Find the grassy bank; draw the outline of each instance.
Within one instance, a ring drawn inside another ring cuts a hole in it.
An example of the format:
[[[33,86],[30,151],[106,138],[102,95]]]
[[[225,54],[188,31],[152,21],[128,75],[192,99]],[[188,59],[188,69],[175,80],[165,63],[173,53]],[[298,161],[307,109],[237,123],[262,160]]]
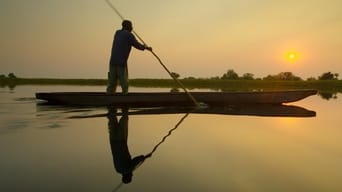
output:
[[[326,80],[304,81],[281,81],[259,80],[233,80],[211,79],[184,79],[180,81],[189,89],[200,88],[220,90],[228,91],[241,90],[273,90],[296,89],[316,89],[320,91],[333,92],[338,92],[342,93],[342,80]],[[107,81],[106,79],[58,79],[36,78],[0,78],[0,86],[7,86],[14,87],[20,85],[85,85],[89,86],[94,85],[106,85]],[[152,87],[175,88],[181,87],[172,79],[130,79],[130,86],[141,87]]]
[[[326,81],[279,81],[257,80],[214,80],[198,79],[190,80],[180,80],[186,87],[190,89],[195,88],[205,88],[230,91],[237,90],[256,90],[260,89],[267,90],[297,89],[313,89],[331,91],[338,92],[342,92],[342,80]],[[175,81],[170,79],[169,80],[163,79],[156,80],[152,79],[135,79],[130,81],[130,84],[134,86],[149,87],[179,87]]]

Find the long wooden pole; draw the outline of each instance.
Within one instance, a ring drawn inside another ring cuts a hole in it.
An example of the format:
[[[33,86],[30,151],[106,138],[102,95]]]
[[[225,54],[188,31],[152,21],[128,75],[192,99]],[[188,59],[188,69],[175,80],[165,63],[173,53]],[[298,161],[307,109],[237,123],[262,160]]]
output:
[[[167,72],[180,86],[188,96],[194,103],[197,107],[201,107],[202,106],[206,104],[201,104],[194,98],[190,92],[188,92],[184,85],[174,76],[162,61],[158,55],[153,51],[151,49],[151,52],[158,61]],[[105,0],[111,9],[119,16],[121,20],[124,20],[124,18],[121,14],[114,6],[109,0]],[[147,45],[143,39],[133,30],[132,32],[143,44]]]

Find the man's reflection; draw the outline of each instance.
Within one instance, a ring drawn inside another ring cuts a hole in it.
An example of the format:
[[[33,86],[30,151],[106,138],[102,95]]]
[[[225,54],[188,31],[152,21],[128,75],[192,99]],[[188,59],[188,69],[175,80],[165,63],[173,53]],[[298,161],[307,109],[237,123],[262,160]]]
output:
[[[121,174],[123,183],[131,183],[134,169],[145,160],[147,156],[142,155],[135,157],[132,159],[129,151],[127,142],[128,136],[128,108],[122,108],[121,111],[122,112],[120,120],[117,119],[118,114],[116,108],[112,108],[108,107],[108,121],[109,135],[114,166],[117,172]]]

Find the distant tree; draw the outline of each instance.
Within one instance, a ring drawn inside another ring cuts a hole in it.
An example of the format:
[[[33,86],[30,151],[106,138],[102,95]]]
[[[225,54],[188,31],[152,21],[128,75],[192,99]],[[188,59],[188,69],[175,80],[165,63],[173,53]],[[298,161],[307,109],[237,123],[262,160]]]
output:
[[[283,72],[279,74],[280,79],[283,80],[292,80],[297,81],[301,80],[301,78],[297,76],[296,76],[291,72]]]
[[[6,77],[4,74],[0,74],[0,78],[2,79]]]
[[[317,79],[314,77],[311,77],[307,78],[307,81],[315,81]]]
[[[317,78],[320,80],[337,80],[338,74],[336,73],[334,74],[330,72],[325,72],[327,73],[324,73],[320,76]]]
[[[189,77],[184,78],[184,80],[195,80],[196,78],[191,76]]]
[[[247,80],[254,80],[254,74],[250,73],[245,73],[244,75],[243,73],[242,79]]]
[[[235,80],[239,79],[239,76],[238,75],[234,70],[230,69],[224,74],[223,75],[221,78],[222,79]]]
[[[269,75],[265,77],[264,76],[263,80],[277,80],[275,75]]]
[[[8,76],[8,78],[15,78],[17,77],[13,74],[15,73],[9,73]]]
[[[334,74],[336,80],[338,80],[339,74],[337,73]]]
[[[210,80],[219,80],[221,78],[218,76],[214,76],[216,77],[211,77]]]
[[[282,72],[276,75],[269,75],[266,77],[262,79],[266,80],[283,80],[294,81],[298,81],[303,80],[300,77],[296,76],[291,72]]]
[[[180,76],[178,73],[172,72],[171,73],[171,74],[173,77],[178,79]]]

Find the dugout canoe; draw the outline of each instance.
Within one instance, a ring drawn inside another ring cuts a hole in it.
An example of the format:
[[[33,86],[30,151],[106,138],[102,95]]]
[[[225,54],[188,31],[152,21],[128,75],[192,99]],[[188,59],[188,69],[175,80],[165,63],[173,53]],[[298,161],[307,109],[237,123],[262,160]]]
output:
[[[119,93],[112,95],[107,95],[103,92],[41,92],[36,94],[37,99],[46,101],[49,104],[81,106],[118,106],[141,107],[150,107],[173,106],[190,106],[194,104],[187,94],[183,92],[143,92],[129,93],[126,95]],[[244,92],[191,92],[191,95],[199,102],[201,102],[211,106],[234,105],[251,104],[280,104],[298,101],[312,95],[318,94],[316,90],[288,90],[286,91],[266,91]]]

